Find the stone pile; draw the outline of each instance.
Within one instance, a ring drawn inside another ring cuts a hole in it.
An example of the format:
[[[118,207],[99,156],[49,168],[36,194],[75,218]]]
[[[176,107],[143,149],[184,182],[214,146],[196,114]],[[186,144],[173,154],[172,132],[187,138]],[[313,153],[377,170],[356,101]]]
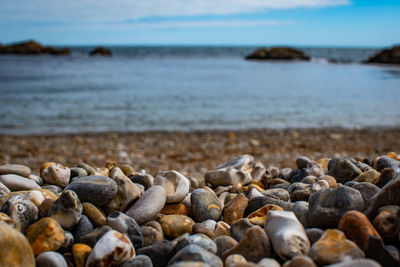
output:
[[[203,177],[186,177],[177,171],[163,171],[154,176],[143,171],[139,172],[129,165],[119,165],[110,161],[102,168],[95,168],[85,163],[70,168],[54,162],[46,162],[41,166],[40,175],[33,174],[28,166],[9,164],[0,167],[0,266],[124,266],[171,266],[175,267],[198,266],[285,266],[400,266],[399,255],[400,233],[400,163],[398,154],[390,153],[369,161],[344,157],[325,158],[314,161],[306,157],[296,158],[297,169],[266,167],[248,154],[231,160],[206,173]]]

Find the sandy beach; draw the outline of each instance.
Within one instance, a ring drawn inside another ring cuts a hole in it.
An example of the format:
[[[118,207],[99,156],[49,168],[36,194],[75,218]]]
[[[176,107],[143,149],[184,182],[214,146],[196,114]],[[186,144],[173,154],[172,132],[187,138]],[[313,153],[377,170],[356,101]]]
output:
[[[97,167],[104,166],[107,160],[114,160],[120,164],[126,163],[131,165],[138,170],[143,170],[154,175],[160,171],[175,169],[189,176],[202,176],[206,171],[214,168],[230,158],[244,154],[250,154],[267,166],[273,165],[279,167],[295,167],[295,161],[298,156],[303,155],[315,160],[325,157],[331,158],[336,155],[357,157],[361,159],[366,158],[371,160],[375,157],[391,151],[400,152],[400,128],[386,128],[342,129],[330,128],[328,129],[302,129],[268,130],[220,131],[176,132],[106,133],[67,134],[35,136],[20,136],[0,135],[0,164],[14,163],[23,164],[29,166],[37,173],[42,163],[49,161],[53,161],[69,166],[74,166],[83,161]]]

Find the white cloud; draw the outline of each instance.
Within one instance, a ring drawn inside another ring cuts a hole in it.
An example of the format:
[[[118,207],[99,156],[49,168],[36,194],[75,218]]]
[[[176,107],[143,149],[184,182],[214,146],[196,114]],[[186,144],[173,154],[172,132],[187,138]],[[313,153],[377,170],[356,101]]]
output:
[[[23,0],[2,0],[2,7],[0,10],[0,21],[63,21],[68,22],[103,21],[118,21],[130,19],[139,19],[148,17],[171,16],[221,15],[225,15],[241,13],[250,13],[269,10],[278,9],[309,8],[323,8],[333,6],[349,5],[351,0],[111,0]]]

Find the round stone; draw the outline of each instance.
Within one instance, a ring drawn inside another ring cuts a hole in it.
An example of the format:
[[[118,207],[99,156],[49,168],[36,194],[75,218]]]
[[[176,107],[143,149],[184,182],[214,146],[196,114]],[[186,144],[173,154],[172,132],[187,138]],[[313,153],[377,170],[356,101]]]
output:
[[[65,190],[61,195],[54,203],[51,207],[48,215],[54,219],[65,229],[72,229],[79,221],[81,217],[83,208],[81,203],[75,192],[69,190]]]
[[[239,267],[240,263],[246,263],[248,263],[247,262],[246,258],[239,254],[232,254],[227,257],[224,264],[225,267],[235,267],[237,264]]]
[[[132,182],[140,184],[144,186],[146,190],[153,186],[154,182],[154,177],[149,174],[138,174],[128,177],[130,178]]]
[[[264,206],[248,215],[247,218],[251,223],[255,225],[264,226],[266,214],[270,211],[273,210],[283,210],[282,208],[276,205],[270,204],[269,204],[264,205]]]
[[[153,264],[151,260],[148,256],[144,255],[137,255],[132,259],[127,261],[120,265],[118,266],[121,267],[153,267]]]
[[[62,255],[59,253],[51,251],[47,251],[40,254],[40,255],[36,257],[36,266],[39,267],[66,267],[68,266],[67,263]]]
[[[178,204],[166,204],[162,210],[160,212],[161,214],[168,215],[188,215],[188,209],[185,205],[181,203],[176,203]]]
[[[78,167],[72,167],[71,169],[70,167],[71,174],[71,178],[78,177],[88,176],[88,174],[86,170],[82,168]]]
[[[221,204],[214,192],[204,189],[200,188],[194,190],[191,195],[191,214],[193,219],[197,222],[202,222],[209,219],[213,220],[218,221],[221,216],[222,210]]]
[[[165,190],[167,195],[166,202],[169,203],[178,203],[182,201],[187,195],[189,191],[190,183],[188,179],[177,171],[171,170],[173,171],[166,171],[159,173],[156,177],[154,181],[154,185],[158,185],[163,186]]]

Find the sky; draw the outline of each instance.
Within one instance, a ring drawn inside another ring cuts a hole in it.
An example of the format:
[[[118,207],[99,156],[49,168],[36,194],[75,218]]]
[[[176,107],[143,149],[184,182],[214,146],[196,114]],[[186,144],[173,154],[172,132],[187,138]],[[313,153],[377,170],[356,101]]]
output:
[[[0,0],[0,43],[10,43],[23,40],[34,39],[44,44],[65,45],[91,45],[95,44],[112,45],[275,45],[316,46],[385,47],[400,43],[400,0],[394,0],[187,0]]]

